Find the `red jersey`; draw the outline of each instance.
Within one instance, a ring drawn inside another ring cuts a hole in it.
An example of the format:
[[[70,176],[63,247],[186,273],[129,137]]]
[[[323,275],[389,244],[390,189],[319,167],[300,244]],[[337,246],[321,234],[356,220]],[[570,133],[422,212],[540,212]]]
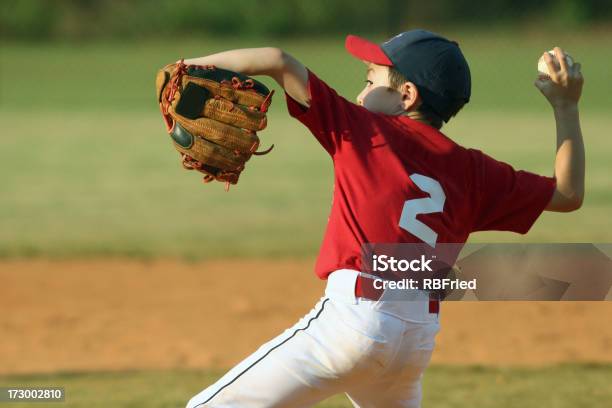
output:
[[[334,167],[334,189],[332,206],[327,227],[315,268],[317,275],[324,280],[333,270],[346,269],[361,270],[361,246],[365,243],[429,243],[432,247],[437,243],[464,243],[471,232],[487,230],[511,231],[523,234],[527,232],[550,201],[555,187],[554,179],[523,171],[516,171],[508,164],[495,160],[478,150],[465,148],[452,141],[437,129],[404,116],[394,116],[371,112],[364,108],[346,100],[310,71],[307,84],[311,99],[309,108],[304,107],[286,95],[289,113],[307,127],[331,156]]]

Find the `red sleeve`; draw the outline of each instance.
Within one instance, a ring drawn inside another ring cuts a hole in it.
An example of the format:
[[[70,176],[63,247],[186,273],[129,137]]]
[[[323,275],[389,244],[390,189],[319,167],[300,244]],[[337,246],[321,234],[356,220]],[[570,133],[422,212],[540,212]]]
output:
[[[308,90],[310,98],[310,107],[305,107],[301,105],[285,92],[288,110],[290,115],[297,119],[307,127],[332,157],[338,149],[343,139],[350,132],[351,124],[355,122],[350,120],[351,116],[363,109],[341,97],[336,92],[309,70],[308,75]]]
[[[478,198],[475,204],[475,219],[473,225],[473,231],[497,230],[504,231],[510,231],[522,234],[526,234],[551,200],[556,184],[554,178],[546,177],[523,171],[516,171],[510,165],[496,160],[477,150],[471,150],[474,159],[476,180],[474,184]]]

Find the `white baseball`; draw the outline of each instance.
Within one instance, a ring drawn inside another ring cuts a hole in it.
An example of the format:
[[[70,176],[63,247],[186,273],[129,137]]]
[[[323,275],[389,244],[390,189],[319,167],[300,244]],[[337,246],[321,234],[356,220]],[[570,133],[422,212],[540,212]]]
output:
[[[546,62],[543,54],[538,61],[538,74],[545,76],[550,76],[547,63]],[[553,50],[550,50],[546,52],[552,56],[555,67],[558,68],[560,67],[559,63]],[[574,62],[572,58],[569,54],[565,53],[566,61],[568,67],[572,66]]]

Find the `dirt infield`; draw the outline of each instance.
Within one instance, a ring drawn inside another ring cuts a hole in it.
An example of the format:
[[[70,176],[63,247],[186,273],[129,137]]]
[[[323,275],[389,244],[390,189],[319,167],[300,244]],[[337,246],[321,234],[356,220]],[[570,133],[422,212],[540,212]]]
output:
[[[292,324],[312,307],[322,292],[324,284],[311,274],[312,261],[220,261],[197,263],[170,261],[149,262],[117,260],[80,261],[5,261],[0,263],[0,373],[49,372],[59,370],[105,370],[157,368],[228,367]],[[537,365],[569,361],[612,362],[612,326],[607,323],[612,315],[612,302],[447,302],[442,307],[442,327],[434,354],[434,363],[456,364]]]

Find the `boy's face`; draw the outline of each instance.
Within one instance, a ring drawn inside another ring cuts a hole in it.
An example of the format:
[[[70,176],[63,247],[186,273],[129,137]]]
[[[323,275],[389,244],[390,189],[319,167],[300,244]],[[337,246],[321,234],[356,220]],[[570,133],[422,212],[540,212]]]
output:
[[[366,62],[367,67],[365,87],[357,97],[357,103],[370,111],[390,115],[400,115],[406,112],[405,96],[398,90],[390,88],[389,77],[389,67]]]

